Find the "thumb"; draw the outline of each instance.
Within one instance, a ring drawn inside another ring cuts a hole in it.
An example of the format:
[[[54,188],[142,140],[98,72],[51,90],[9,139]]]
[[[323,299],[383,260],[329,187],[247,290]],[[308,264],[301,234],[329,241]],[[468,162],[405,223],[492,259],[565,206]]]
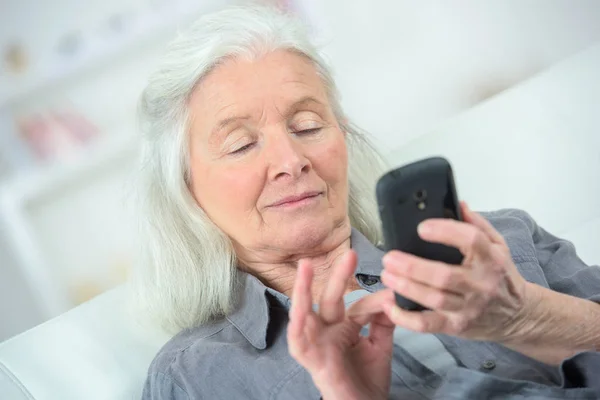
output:
[[[394,292],[390,289],[385,289],[365,296],[360,299],[350,306],[346,312],[347,317],[357,324],[362,326],[368,323],[378,314],[384,312],[384,304],[389,303],[394,301]]]
[[[463,215],[464,221],[473,225],[477,227],[482,230],[491,241],[498,244],[504,244],[504,239],[500,233],[493,227],[489,221],[479,214],[471,210],[465,201],[461,201],[461,210]]]
[[[373,345],[375,345],[391,358],[393,349],[393,336],[395,325],[384,312],[375,316],[372,320],[369,329],[369,338]]]

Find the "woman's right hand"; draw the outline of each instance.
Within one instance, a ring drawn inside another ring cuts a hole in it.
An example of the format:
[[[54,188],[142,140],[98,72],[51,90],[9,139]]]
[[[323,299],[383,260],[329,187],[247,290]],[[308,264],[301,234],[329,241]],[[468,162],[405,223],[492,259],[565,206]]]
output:
[[[385,301],[380,296],[390,296],[387,302],[393,300],[393,293],[389,290],[362,298],[345,311],[343,298],[349,280],[353,275],[356,265],[356,254],[350,250],[333,269],[329,282],[321,297],[318,313],[313,311],[311,288],[313,273],[311,263],[305,260],[299,263],[293,294],[287,336],[290,354],[309,372],[325,400],[339,399],[349,400],[358,399],[387,399],[390,387],[394,324],[388,319],[381,306]],[[360,336],[361,328],[370,322],[369,337]]]

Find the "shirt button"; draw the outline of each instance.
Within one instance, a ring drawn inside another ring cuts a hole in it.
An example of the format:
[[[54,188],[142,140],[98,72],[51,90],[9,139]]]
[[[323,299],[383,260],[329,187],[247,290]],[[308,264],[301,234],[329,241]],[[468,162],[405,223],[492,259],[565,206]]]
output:
[[[371,276],[367,276],[363,278],[363,283],[367,286],[371,286],[376,284],[380,281],[376,278]]]
[[[491,370],[495,368],[496,367],[496,363],[492,360],[485,360],[481,365],[482,368],[486,370]]]

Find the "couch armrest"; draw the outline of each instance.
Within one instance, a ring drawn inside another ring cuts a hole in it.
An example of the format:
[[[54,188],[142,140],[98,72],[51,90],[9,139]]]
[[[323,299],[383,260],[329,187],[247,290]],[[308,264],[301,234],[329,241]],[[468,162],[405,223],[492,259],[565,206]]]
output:
[[[0,362],[0,393],[2,393],[3,398],[15,400],[34,400],[34,398],[24,386],[18,379],[5,365]]]

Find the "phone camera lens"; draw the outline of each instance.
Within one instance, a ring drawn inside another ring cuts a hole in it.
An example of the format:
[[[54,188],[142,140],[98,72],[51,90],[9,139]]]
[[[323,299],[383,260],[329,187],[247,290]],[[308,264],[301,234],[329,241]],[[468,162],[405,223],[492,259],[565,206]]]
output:
[[[414,194],[414,199],[418,202],[422,202],[427,199],[427,194],[426,190],[422,189],[421,190],[417,190]]]

